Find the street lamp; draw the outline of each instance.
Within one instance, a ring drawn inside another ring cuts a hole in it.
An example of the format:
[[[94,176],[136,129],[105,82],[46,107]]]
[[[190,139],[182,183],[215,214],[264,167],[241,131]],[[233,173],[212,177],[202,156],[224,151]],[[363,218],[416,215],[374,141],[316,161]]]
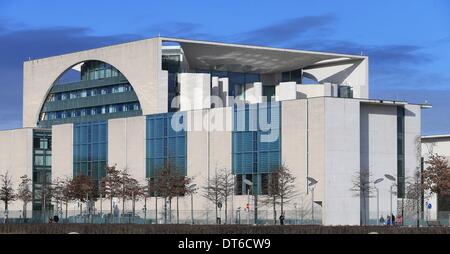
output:
[[[393,182],[393,183],[390,188],[390,215],[394,214],[393,213],[392,202],[393,202],[392,198],[393,194],[393,187],[395,186],[396,178],[394,176],[387,174],[385,174],[385,177],[389,180]]]
[[[294,203],[295,213],[295,222],[296,226],[298,223],[298,216],[297,207],[297,203]]]
[[[247,190],[248,210],[247,223],[248,224],[250,224],[250,188],[251,188],[252,192],[254,196],[254,210],[255,214],[254,219],[256,225],[257,223],[257,197],[254,189],[254,185],[253,182],[247,179],[246,178],[243,182],[247,185],[251,187]]]
[[[312,188],[311,189],[312,197],[311,209],[312,208],[311,212],[312,214],[312,221],[313,225],[315,223],[314,212],[314,191],[315,187],[318,182],[318,181],[311,177],[307,177],[308,183],[308,187]]]
[[[193,204],[194,206],[193,196],[197,190],[197,184],[192,184],[191,186],[190,184],[188,191],[191,195],[191,220],[193,225],[195,224],[194,219],[194,215]]]
[[[380,178],[374,181],[375,188],[377,192],[377,225],[379,225],[379,190],[376,186],[377,184],[382,182],[384,179],[385,178]]]

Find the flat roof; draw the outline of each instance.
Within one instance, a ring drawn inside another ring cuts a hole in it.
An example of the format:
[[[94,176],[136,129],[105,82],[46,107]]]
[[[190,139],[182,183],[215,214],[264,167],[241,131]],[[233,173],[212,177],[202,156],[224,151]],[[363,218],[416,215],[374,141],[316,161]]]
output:
[[[450,138],[450,134],[438,134],[436,135],[425,135],[420,138],[422,139],[441,139]]]
[[[204,41],[165,37],[160,37],[163,42],[174,42],[179,43],[183,50],[191,69],[227,71],[268,74],[289,71],[322,65],[340,65],[360,62],[368,58],[364,56],[330,53],[279,48],[251,45],[223,43],[219,42]]]

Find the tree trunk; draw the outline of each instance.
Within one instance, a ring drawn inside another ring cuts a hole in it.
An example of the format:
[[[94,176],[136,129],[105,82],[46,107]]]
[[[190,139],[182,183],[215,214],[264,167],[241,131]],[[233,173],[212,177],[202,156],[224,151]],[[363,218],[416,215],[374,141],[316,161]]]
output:
[[[225,223],[223,224],[227,224],[228,220],[227,222],[228,212],[227,213],[228,210],[228,205],[227,204],[228,202],[227,198],[228,200],[227,196],[225,199],[225,221],[224,219]]]
[[[68,202],[66,202],[65,205],[65,218],[67,221],[68,215]]]
[[[122,200],[122,217],[124,217],[125,213],[125,195]]]
[[[176,199],[178,200],[176,200],[177,204],[176,203],[177,207],[177,224],[179,224],[179,198],[178,195]]]
[[[82,203],[80,201],[80,216],[82,216]]]
[[[24,202],[23,207],[23,212],[22,216],[24,220],[25,222],[27,218],[26,219],[27,215],[27,203]]]
[[[158,224],[158,198],[155,194],[155,224]]]
[[[132,203],[133,201],[132,205],[133,219],[134,221],[135,211],[135,198],[133,198],[133,199]]]
[[[164,224],[167,224],[167,199],[168,198],[164,197]]]
[[[273,211],[274,221],[274,225],[277,225],[277,221],[276,208],[276,198],[277,197],[273,196]]]

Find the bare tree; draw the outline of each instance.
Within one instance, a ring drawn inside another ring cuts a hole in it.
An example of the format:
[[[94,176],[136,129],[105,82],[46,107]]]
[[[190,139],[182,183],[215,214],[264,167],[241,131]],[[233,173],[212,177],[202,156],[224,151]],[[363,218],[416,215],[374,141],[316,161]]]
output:
[[[86,203],[86,204],[91,200],[93,199],[94,194],[95,186],[93,182],[90,177],[84,175],[80,175],[75,177],[70,181],[69,188],[70,193],[72,193],[72,196],[74,200],[78,200],[80,203],[80,215],[82,215],[82,203]]]
[[[262,200],[262,204],[264,205],[268,205],[272,206],[273,210],[273,217],[274,223],[276,226],[277,222],[277,216],[276,209],[277,205],[280,205],[279,196],[280,189],[279,188],[278,174],[274,171],[270,176],[269,182],[268,185],[268,193],[264,197]]]
[[[276,182],[278,186],[278,193],[280,201],[280,209],[282,214],[284,214],[284,205],[287,204],[291,203],[292,200],[297,196],[297,192],[295,190],[295,183],[296,177],[294,177],[290,171],[290,169],[283,165],[282,165],[273,172],[273,177],[272,181]]]
[[[179,177],[174,178],[174,182],[176,189],[175,188],[176,201],[177,217],[176,215],[177,220],[177,224],[179,224],[179,197],[183,197],[189,194],[190,189],[189,188],[193,180],[192,178],[186,177],[179,175]]]
[[[422,199],[424,191],[424,188],[422,176],[421,172],[416,172],[415,176],[409,179],[406,183],[406,195],[407,199],[405,204],[407,209],[416,213],[416,226],[418,227],[420,226],[420,222],[422,206]]]
[[[180,184],[178,183],[185,177],[181,175],[179,170],[171,163],[167,161],[166,165],[159,169],[158,168],[156,176],[154,179],[154,185],[156,196],[164,198],[164,220],[167,224],[168,216],[168,208],[171,211],[171,203],[172,199],[178,195],[179,189]],[[169,219],[171,222],[171,212]],[[169,202],[169,207],[167,206]]]
[[[426,163],[429,166],[423,171],[424,187],[427,190],[438,195],[450,195],[450,170],[447,159],[443,156],[439,155],[435,153],[431,154]]]
[[[32,194],[31,186],[32,180],[26,175],[22,176],[21,177],[21,182],[17,191],[17,198],[23,202],[23,206],[22,215],[23,218],[26,222],[27,216],[27,207],[30,202],[32,202],[33,197]]]
[[[363,171],[358,171],[354,176],[352,182],[352,186],[351,191],[354,191],[356,196],[358,196],[363,199],[362,200],[363,205],[362,203],[361,220],[361,224],[366,226],[367,222],[367,204],[369,196],[373,191],[372,182],[372,176],[367,169]]]
[[[423,174],[423,189],[428,191],[431,193],[436,194],[438,199],[450,195],[450,168],[447,159],[443,156],[434,153],[429,156],[426,162],[427,166],[424,170],[422,174]]]
[[[220,188],[221,190],[225,207],[225,223],[229,222],[228,221],[228,200],[232,193],[234,188],[234,176],[231,171],[225,168],[223,168],[218,172]]]
[[[122,192],[121,190],[120,197],[122,198],[123,202],[123,215],[125,211],[125,202],[128,200],[132,201],[132,215],[134,221],[135,213],[135,206],[136,200],[138,200],[144,195],[144,191],[143,188],[136,179],[132,178],[127,172],[128,171],[124,170],[121,173]]]
[[[195,224],[194,217],[194,202],[193,198],[196,193],[197,193],[198,189],[197,185],[193,183],[194,179],[192,178],[190,178],[191,181],[187,184],[186,191],[186,195],[190,195],[191,199],[191,220],[192,224]]]
[[[116,169],[116,165],[111,167],[107,167],[106,170],[106,175],[102,180],[100,184],[100,192],[102,196],[100,197],[104,197],[110,200],[110,209],[111,217],[113,214],[113,200],[114,198],[119,196],[121,184],[120,171]]]
[[[67,221],[68,213],[68,207],[69,203],[73,200],[73,196],[71,192],[70,185],[71,180],[68,178],[64,179],[57,179],[54,185],[54,195],[55,200],[61,204],[61,210],[64,203],[65,207],[65,218]]]
[[[217,173],[216,175],[209,179],[208,179],[206,184],[203,188],[203,192],[202,195],[213,204],[214,204],[215,208],[215,214],[217,219],[218,217],[218,211],[219,203],[223,202],[223,193],[221,179],[220,174]]]
[[[5,211],[8,211],[8,207],[9,203],[15,200],[16,200],[16,195],[13,186],[12,178],[7,171],[4,175],[0,175],[0,185],[1,183],[0,190],[0,198],[4,203],[4,207]],[[6,212],[5,220],[9,219],[7,218],[8,215]]]

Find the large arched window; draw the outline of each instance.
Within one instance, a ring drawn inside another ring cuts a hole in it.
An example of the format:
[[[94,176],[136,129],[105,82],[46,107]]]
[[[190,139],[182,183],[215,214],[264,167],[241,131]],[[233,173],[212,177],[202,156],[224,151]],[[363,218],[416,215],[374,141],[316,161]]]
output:
[[[122,118],[142,115],[141,106],[132,85],[121,72],[111,65],[107,63],[93,60],[80,63],[65,71],[53,85],[40,112],[38,127],[48,128],[56,124],[102,121],[114,118]]]

